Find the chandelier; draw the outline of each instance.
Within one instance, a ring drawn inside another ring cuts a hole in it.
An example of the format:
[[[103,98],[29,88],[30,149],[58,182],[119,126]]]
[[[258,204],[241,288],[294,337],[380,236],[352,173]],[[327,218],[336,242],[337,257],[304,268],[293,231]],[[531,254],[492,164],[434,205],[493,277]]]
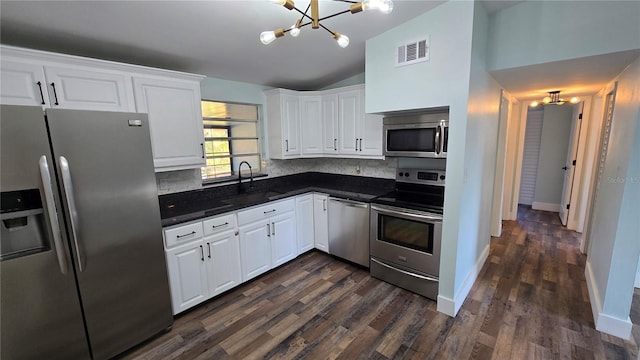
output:
[[[541,101],[533,101],[530,103],[530,107],[536,107],[539,105],[562,105],[567,101],[560,97],[560,90],[548,92],[548,96],[544,97]],[[568,102],[575,104],[579,102],[579,97],[572,97]]]
[[[348,36],[329,29],[319,22],[349,12],[353,14],[366,10],[378,10],[385,14],[391,13],[393,9],[393,2],[390,0],[365,0],[361,2],[342,0],[332,0],[351,4],[347,10],[341,11],[328,16],[320,17],[319,12],[318,0],[310,0],[309,4],[304,12],[296,7],[293,0],[268,0],[271,2],[283,6],[289,10],[294,10],[302,15],[290,28],[282,28],[272,31],[265,31],[260,34],[260,40],[264,45],[269,44],[277,38],[282,37],[287,33],[294,37],[298,36],[302,27],[309,25],[314,29],[322,28],[329,32],[341,48],[346,48],[350,42]]]

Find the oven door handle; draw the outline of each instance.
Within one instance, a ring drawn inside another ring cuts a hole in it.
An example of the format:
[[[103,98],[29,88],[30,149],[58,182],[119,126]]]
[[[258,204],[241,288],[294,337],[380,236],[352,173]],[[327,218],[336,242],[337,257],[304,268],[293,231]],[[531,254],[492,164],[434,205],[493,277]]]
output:
[[[390,265],[384,263],[374,258],[372,258],[369,260],[387,268],[401,273],[410,276],[424,280],[435,282],[439,282],[438,278],[431,277],[418,274],[403,270]]]
[[[411,212],[407,211],[407,212],[393,210],[388,208],[383,208],[375,205],[371,205],[371,209],[376,211],[382,214],[395,215],[416,218],[433,221],[441,221],[443,220],[441,216],[435,216],[423,214],[418,214]]]

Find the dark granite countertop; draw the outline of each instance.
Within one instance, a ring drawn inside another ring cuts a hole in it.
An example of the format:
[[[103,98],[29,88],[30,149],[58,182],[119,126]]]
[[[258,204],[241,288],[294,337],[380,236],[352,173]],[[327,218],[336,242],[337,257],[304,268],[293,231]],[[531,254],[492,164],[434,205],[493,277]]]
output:
[[[331,196],[367,202],[394,189],[395,181],[391,179],[384,179],[313,172],[304,173],[254,181],[254,187],[249,189],[249,180],[243,180],[242,188],[235,184],[208,188],[159,196],[162,222],[162,226],[165,227],[208,217],[302,194],[312,192],[321,192]]]

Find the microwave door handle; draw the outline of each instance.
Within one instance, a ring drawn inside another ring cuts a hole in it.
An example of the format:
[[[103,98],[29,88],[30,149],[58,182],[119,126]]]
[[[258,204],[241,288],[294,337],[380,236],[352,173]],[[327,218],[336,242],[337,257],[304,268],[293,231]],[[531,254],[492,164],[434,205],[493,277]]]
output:
[[[436,154],[440,154],[441,150],[440,148],[441,144],[440,138],[441,134],[441,127],[439,124],[436,128],[435,141],[435,148]]]

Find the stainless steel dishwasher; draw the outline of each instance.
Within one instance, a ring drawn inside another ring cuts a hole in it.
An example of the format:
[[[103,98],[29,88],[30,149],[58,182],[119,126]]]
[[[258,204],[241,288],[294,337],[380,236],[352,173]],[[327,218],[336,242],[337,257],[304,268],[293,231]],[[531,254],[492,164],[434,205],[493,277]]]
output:
[[[364,266],[369,267],[369,204],[367,203],[330,197],[328,213],[329,221],[329,250],[331,254]]]

